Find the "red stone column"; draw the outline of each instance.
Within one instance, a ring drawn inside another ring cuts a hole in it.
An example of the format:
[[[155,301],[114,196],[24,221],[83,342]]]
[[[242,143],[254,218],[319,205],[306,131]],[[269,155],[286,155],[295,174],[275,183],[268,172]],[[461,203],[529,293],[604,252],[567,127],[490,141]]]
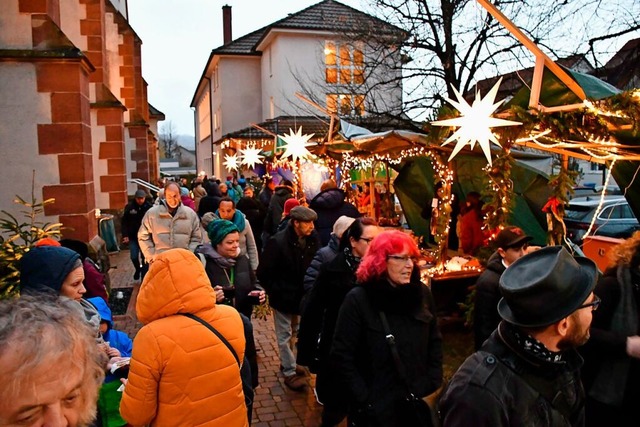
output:
[[[79,0],[80,4],[85,4],[86,15],[85,19],[80,20],[80,30],[82,35],[86,37],[87,41],[87,49],[84,53],[97,70],[90,75],[90,82],[95,83],[103,83],[105,80],[105,74],[106,52],[104,28],[105,11],[104,0]]]
[[[51,124],[37,124],[38,144],[38,155],[56,155],[58,159],[59,184],[43,185],[43,199],[55,198],[56,202],[45,208],[45,215],[58,215],[65,228],[63,232],[64,236],[89,242],[97,233],[97,224],[94,216],[95,202],[88,89],[89,85],[89,71],[84,63],[80,61],[72,62],[62,60],[36,64],[37,88],[38,92],[51,94]]]
[[[97,125],[105,128],[105,140],[100,142],[99,147],[98,159],[107,161],[107,174],[99,176],[99,191],[108,193],[109,197],[109,206],[103,208],[116,209],[121,209],[128,202],[127,191],[127,181],[124,136],[124,129],[123,108],[112,107],[108,108],[96,108],[97,116]]]

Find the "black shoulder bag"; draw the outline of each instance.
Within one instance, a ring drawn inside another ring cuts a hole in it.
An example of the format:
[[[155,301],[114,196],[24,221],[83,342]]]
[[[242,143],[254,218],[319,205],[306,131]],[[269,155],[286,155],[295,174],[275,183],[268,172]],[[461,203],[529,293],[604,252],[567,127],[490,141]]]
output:
[[[177,313],[183,316],[187,317],[200,323],[206,327],[217,336],[226,347],[227,347],[234,357],[239,367],[240,367],[243,393],[245,397],[245,403],[247,408],[249,424],[251,424],[252,416],[252,407],[254,395],[252,384],[250,367],[248,362],[245,357],[245,361],[242,365],[237,354],[231,345],[221,333],[210,324],[199,317],[191,313]]]
[[[414,395],[410,388],[409,382],[408,382],[404,365],[401,360],[397,349],[394,336],[391,332],[385,313],[379,310],[379,315],[382,322],[386,340],[389,345],[399,377],[404,384],[406,388],[407,395],[397,403],[397,413],[400,417],[400,421],[399,425],[417,427],[433,427],[434,425],[431,410],[427,403],[421,398]]]

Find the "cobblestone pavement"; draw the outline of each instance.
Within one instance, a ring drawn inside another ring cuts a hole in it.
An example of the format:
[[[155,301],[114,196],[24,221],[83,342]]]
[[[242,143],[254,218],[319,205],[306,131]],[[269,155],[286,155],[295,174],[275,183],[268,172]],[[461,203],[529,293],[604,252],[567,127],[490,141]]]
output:
[[[313,375],[308,380],[309,386],[303,392],[296,392],[289,389],[284,385],[284,379],[279,370],[279,360],[273,322],[271,316],[267,320],[253,319],[254,331],[258,353],[260,384],[256,391],[253,413],[252,427],[303,426],[315,427],[320,425],[320,416],[322,407],[316,402],[312,388],[314,381]],[[133,287],[133,291],[126,315],[114,315],[114,320],[116,328],[127,332],[132,339],[142,325],[137,319],[135,313],[135,304],[140,282],[133,280],[134,269],[129,259],[129,253],[127,249],[110,255],[111,268],[110,275],[112,289]],[[346,426],[346,422],[341,425]]]

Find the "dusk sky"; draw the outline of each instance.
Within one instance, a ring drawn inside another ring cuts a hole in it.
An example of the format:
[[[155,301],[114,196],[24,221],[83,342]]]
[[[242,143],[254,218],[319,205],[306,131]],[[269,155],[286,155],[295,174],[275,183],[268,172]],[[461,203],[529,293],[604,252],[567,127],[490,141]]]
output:
[[[177,134],[194,135],[194,116],[190,106],[193,95],[211,50],[222,45],[222,6],[226,4],[232,6],[232,18],[233,38],[235,39],[319,2],[319,0],[278,0],[274,1],[258,0],[128,0],[129,22],[142,41],[142,73],[148,84],[148,99],[151,104],[165,114],[167,122],[171,121]],[[343,3],[358,8],[361,0],[339,0]]]

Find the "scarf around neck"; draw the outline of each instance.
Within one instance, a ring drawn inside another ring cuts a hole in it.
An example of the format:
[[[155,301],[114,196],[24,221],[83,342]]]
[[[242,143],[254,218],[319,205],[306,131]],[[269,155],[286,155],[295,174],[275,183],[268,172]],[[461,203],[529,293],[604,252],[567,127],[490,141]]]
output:
[[[538,360],[550,363],[560,363],[564,362],[563,357],[563,351],[553,352],[546,348],[542,342],[527,334],[517,328],[507,324],[506,331],[511,337],[518,347],[526,353]]]
[[[210,243],[201,246],[200,253],[202,253],[206,256],[212,259],[216,264],[225,269],[233,267],[236,263],[236,259],[240,254],[240,248],[238,248],[236,256],[231,258],[224,257],[215,250]]]
[[[355,272],[360,264],[361,258],[355,256],[352,251],[350,247],[345,247],[343,251],[345,257],[345,261],[347,265],[352,272]]]

